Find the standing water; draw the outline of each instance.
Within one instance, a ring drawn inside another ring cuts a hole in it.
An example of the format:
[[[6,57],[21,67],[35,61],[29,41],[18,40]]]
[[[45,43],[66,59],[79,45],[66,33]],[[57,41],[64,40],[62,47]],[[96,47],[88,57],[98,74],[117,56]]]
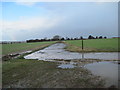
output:
[[[118,77],[118,65],[120,66],[119,64],[114,64],[116,63],[110,62],[101,62],[97,63],[94,63],[85,65],[85,69],[86,68],[91,71],[94,75],[102,76],[102,78],[106,80],[106,85],[104,86],[109,87],[113,85],[117,87],[118,87],[118,80],[119,82]]]
[[[82,59],[83,55],[82,53],[72,52],[67,51],[64,49],[66,46],[65,44],[61,43],[58,43],[54,44],[46,48],[33,53],[23,57],[26,59],[31,59],[46,60],[54,60],[56,59],[61,60],[59,59],[67,60]],[[112,53],[106,52],[102,52],[98,53],[94,52],[92,53],[84,53],[84,58],[87,59],[96,59],[111,60],[118,60],[118,53],[114,52]]]

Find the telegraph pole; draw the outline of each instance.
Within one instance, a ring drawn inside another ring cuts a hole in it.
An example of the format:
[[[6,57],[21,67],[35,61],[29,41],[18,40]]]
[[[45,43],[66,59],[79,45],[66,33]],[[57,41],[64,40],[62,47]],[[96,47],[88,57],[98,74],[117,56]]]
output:
[[[82,52],[84,48],[83,43],[83,38],[82,41]]]
[[[83,51],[84,47],[83,40],[82,38],[82,60],[84,60],[84,51],[83,53],[84,49]]]

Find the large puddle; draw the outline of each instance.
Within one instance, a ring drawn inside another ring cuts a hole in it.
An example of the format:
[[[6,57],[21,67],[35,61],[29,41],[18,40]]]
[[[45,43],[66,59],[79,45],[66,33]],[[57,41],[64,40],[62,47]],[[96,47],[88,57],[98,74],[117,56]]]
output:
[[[27,59],[31,59],[46,60],[54,60],[56,59],[61,60],[59,59],[68,60],[83,59],[83,58],[88,59],[95,59],[110,60],[118,60],[118,53],[116,52],[111,53],[107,52],[103,52],[95,53],[97,52],[89,53],[83,53],[71,52],[67,51],[64,49],[66,45],[62,43],[58,43],[54,44],[46,48],[33,53],[28,55],[23,58]]]
[[[113,85],[117,87],[118,87],[118,82],[120,79],[120,77],[118,80],[118,65],[120,68],[120,65],[118,64],[116,64],[112,62],[101,62],[97,63],[94,63],[85,65],[85,69],[86,68],[91,71],[94,75],[102,76],[103,80],[104,78],[106,82],[106,85],[104,86],[109,87]]]

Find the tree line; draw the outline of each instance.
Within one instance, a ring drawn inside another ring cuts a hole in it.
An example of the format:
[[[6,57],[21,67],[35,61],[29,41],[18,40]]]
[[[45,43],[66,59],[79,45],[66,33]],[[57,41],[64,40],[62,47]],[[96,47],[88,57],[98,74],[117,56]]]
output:
[[[1,44],[8,44],[21,43],[26,43],[26,41],[3,41],[1,42],[0,43]]]
[[[48,38],[40,39],[34,39],[26,40],[27,43],[33,42],[37,42],[50,41],[58,41],[71,40],[76,40],[89,39],[106,39],[108,37],[104,36],[105,37],[101,36],[97,36],[95,37],[91,35],[88,36],[88,38],[83,38],[83,36],[78,37],[80,38],[77,37],[73,38],[66,37],[66,38],[58,36],[60,35],[55,35],[52,39],[46,39]]]

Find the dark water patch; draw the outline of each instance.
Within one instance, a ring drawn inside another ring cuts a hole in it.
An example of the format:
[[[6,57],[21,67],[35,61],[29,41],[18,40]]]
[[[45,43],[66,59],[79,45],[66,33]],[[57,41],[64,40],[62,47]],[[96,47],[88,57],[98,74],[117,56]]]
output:
[[[104,79],[106,80],[106,87],[109,87],[113,85],[117,87],[118,87],[118,80],[119,82],[118,74],[119,70],[118,72],[118,67],[120,67],[120,65],[117,64],[113,62],[98,62],[96,63],[88,64],[84,66],[86,68],[91,71],[94,75],[100,76]]]

